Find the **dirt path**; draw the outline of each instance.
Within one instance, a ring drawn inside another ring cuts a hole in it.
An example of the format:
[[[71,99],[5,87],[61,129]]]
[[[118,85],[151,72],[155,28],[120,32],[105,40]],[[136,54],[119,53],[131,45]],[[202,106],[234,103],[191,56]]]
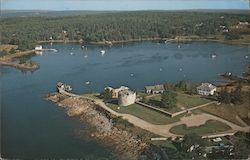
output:
[[[224,133],[226,136],[226,134],[230,134],[236,131],[250,132],[250,127],[242,127],[223,119],[206,113],[199,114],[181,118],[180,121],[171,124],[163,125],[158,125],[152,124],[132,115],[128,114],[119,113],[113,110],[107,106],[106,105],[102,100],[85,96],[80,96],[75,94],[69,93],[59,89],[59,92],[66,95],[84,98],[92,101],[96,104],[112,114],[116,116],[121,116],[122,118],[127,120],[134,125],[153,133],[164,137],[173,137],[184,136],[171,133],[170,130],[173,127],[178,125],[185,124],[188,126],[198,126],[203,124],[208,120],[216,120],[226,124],[232,128],[232,129]],[[214,134],[209,134],[212,135]]]
[[[205,113],[194,115],[188,117],[184,117],[180,119],[180,121],[171,124],[165,125],[155,125],[145,121],[139,118],[129,114],[125,114],[116,112],[108,107],[107,107],[105,103],[100,100],[99,100],[95,103],[112,114],[117,115],[115,116],[120,116],[124,119],[128,120],[131,123],[141,128],[156,134],[166,137],[172,137],[183,136],[171,133],[170,130],[172,127],[177,126],[182,124],[186,124],[188,126],[198,126],[204,124],[205,124],[206,121],[211,120],[216,120],[226,124],[232,128],[231,130],[226,133],[229,133],[237,131],[249,132],[250,128],[248,127],[242,127],[237,125],[218,117]]]

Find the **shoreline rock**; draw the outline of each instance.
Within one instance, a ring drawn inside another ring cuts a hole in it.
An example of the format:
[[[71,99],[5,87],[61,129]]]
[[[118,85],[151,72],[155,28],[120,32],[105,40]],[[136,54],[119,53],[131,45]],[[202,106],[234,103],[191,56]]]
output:
[[[107,117],[104,113],[99,111],[97,106],[92,102],[78,97],[70,97],[58,93],[47,96],[47,100],[54,102],[59,106],[65,109],[68,116],[71,117],[79,117],[80,120],[94,128],[90,134],[89,137],[100,141],[104,144],[114,149],[120,155],[119,159],[138,159],[139,156],[147,146],[147,144],[142,142],[136,138],[136,136],[125,130],[122,130],[114,126],[112,119]]]

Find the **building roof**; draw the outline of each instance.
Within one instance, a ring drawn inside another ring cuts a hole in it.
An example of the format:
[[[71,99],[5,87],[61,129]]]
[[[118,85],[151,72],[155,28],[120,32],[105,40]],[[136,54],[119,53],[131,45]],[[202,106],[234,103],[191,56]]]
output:
[[[108,86],[104,88],[104,90],[108,90],[107,89],[111,91],[113,88]]]
[[[164,85],[156,85],[152,86],[147,86],[145,87],[146,89],[147,90],[160,91],[164,90]]]
[[[58,82],[57,85],[58,87],[62,87],[60,86],[65,85],[61,82]]]
[[[239,24],[242,25],[248,25],[250,23],[246,21],[245,22],[239,21]]]
[[[201,90],[210,91],[216,88],[217,87],[209,83],[202,83],[201,85],[196,88],[199,90]]]
[[[128,96],[134,94],[135,92],[131,90],[125,89],[127,90],[123,90],[119,92],[119,95],[126,96]]]
[[[118,92],[124,90],[128,90],[129,88],[125,86],[121,86],[121,87],[114,89],[113,90],[113,91],[117,91]]]

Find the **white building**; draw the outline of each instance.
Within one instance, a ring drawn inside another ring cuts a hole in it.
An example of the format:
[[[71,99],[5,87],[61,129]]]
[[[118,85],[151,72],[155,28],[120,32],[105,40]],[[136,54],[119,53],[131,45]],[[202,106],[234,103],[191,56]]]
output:
[[[40,45],[38,45],[35,47],[35,51],[42,51],[42,46]]]
[[[157,85],[153,86],[146,86],[145,89],[145,93],[152,94],[156,94],[163,93],[165,89],[164,90],[164,85]]]
[[[136,92],[132,91],[127,89],[128,90],[125,90],[119,91],[118,96],[118,105],[121,106],[127,106],[135,103],[136,97]]]
[[[201,85],[197,87],[197,90],[198,94],[206,96],[211,95],[213,95],[216,90],[216,86],[213,85],[209,83],[202,83]]]

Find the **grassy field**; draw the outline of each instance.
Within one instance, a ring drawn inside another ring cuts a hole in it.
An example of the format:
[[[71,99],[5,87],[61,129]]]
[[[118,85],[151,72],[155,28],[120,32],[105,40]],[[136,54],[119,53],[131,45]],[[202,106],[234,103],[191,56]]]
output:
[[[133,104],[129,106],[119,107],[118,105],[109,103],[107,103],[107,106],[116,111],[121,113],[125,113],[133,115],[144,120],[153,124],[168,124],[179,121],[179,118],[175,117],[176,118],[172,118],[166,115],[153,110],[149,109],[137,104]],[[119,110],[118,107],[120,108]]]
[[[177,100],[177,106],[180,107],[190,108],[200,105],[211,102],[210,100],[203,98],[199,97],[201,96],[195,95],[189,95],[181,93],[178,93]]]
[[[170,110],[164,109],[172,113],[174,113],[182,110],[183,109],[191,108],[196,106],[201,105],[206,103],[211,102],[210,100],[203,98],[197,95],[189,95],[182,93],[178,92],[177,99],[177,107]],[[160,106],[161,104],[161,96],[160,94],[156,94],[154,95],[150,95],[145,98],[148,100],[148,103],[151,103],[157,106]]]
[[[170,129],[170,132],[177,134],[182,134],[182,135],[190,133],[195,133],[199,135],[209,134],[212,133],[216,133],[226,131],[232,128],[227,125],[218,121],[210,120],[203,125],[196,127],[187,127],[187,126],[183,124],[184,125],[179,125],[174,127]]]
[[[250,108],[249,103],[250,105],[250,101],[246,96],[244,100],[244,103],[240,105],[236,105],[224,104],[218,105],[214,104],[206,106],[202,108],[199,109],[203,111],[204,111],[222,118],[239,125],[242,126],[244,126],[237,120],[236,116],[238,116],[242,119],[249,122],[250,121],[248,117],[249,111],[250,113]]]

